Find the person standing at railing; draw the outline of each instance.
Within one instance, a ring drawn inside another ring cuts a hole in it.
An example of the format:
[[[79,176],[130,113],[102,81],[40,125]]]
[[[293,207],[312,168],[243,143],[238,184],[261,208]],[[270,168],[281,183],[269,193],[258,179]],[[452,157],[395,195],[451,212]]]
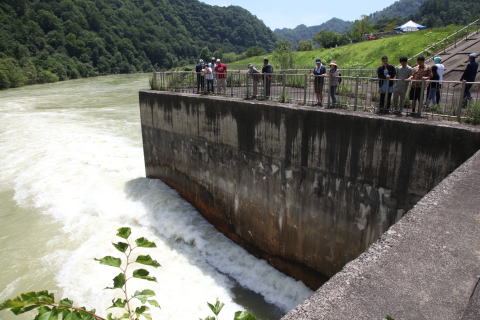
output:
[[[438,71],[437,70],[440,80],[438,81],[440,81],[439,85],[436,91],[436,99],[438,105],[440,102],[441,96],[441,92],[442,84],[444,79],[445,71],[445,67],[441,62],[444,60],[440,57],[438,56],[434,58],[435,66],[436,66]]]
[[[386,56],[381,57],[382,64],[377,70],[377,75],[379,79],[380,96],[379,111],[380,114],[388,114],[391,106],[391,101],[393,90],[394,81],[390,80],[395,78],[396,74],[396,68],[392,65],[388,63],[388,57]]]
[[[215,57],[212,57],[211,60],[212,61],[208,64],[211,69],[214,70],[215,70],[216,62],[216,61]]]
[[[440,83],[440,77],[438,72],[438,68],[435,64],[432,68],[432,76],[430,79],[428,95],[426,106],[428,108],[430,104],[430,102],[433,106],[433,108],[435,108],[434,106],[438,105],[437,96],[437,90],[439,89]]]
[[[204,92],[205,92],[205,82],[204,69],[205,65],[203,60],[201,58],[198,62],[198,63],[195,68],[197,76],[197,93]],[[200,90],[201,88],[201,92]]]
[[[212,69],[214,80],[214,84],[215,82],[215,77],[216,77],[215,73],[216,61],[215,57],[212,57],[209,64],[208,63],[209,67]]]
[[[425,89],[426,89],[424,81],[429,80],[432,76],[431,67],[425,64],[425,57],[420,55],[417,59],[417,66],[413,68],[412,72],[412,76],[408,79],[413,81],[412,82],[410,93],[410,99],[412,102],[412,116],[419,116],[423,101],[421,101],[424,96]],[[418,113],[415,112],[417,103],[419,104],[418,109]]]
[[[227,66],[221,62],[221,59],[217,59],[217,62],[215,68],[215,73],[217,77],[217,92],[220,94],[226,94],[227,78]]]
[[[268,58],[264,58],[264,65],[262,69],[263,80],[264,82],[264,89],[265,97],[266,99],[270,98],[272,79],[274,70],[273,69],[272,65],[269,64],[269,60]]]
[[[405,105],[405,101],[408,88],[408,82],[405,80],[409,79],[412,74],[412,70],[413,68],[408,65],[408,57],[401,57],[399,61],[400,61],[400,65],[396,71],[396,80],[393,95],[393,105],[395,114],[400,115]]]
[[[214,92],[214,74],[213,70],[208,63],[204,68],[204,72],[206,80],[207,89],[207,93],[209,94],[213,94]]]
[[[329,65],[329,70],[328,74],[329,82],[329,88],[330,88],[329,92],[331,100],[331,107],[335,107],[337,105],[336,92],[341,80],[340,79],[340,74],[338,70],[338,66],[336,62],[332,61]]]
[[[324,77],[326,73],[326,69],[324,65],[322,63],[321,59],[316,59],[316,65],[313,70],[314,80],[314,89],[316,96],[317,100],[317,104],[318,106],[322,106],[323,94],[324,81]]]
[[[258,84],[260,76],[260,71],[252,64],[248,64],[248,73],[247,71],[248,76],[252,78],[253,88],[253,93],[252,98],[255,99],[257,98]]]
[[[469,55],[469,62],[460,80],[460,81],[469,82],[475,82],[479,66],[477,62],[475,61],[477,57],[477,54],[473,53]],[[466,84],[465,86],[464,97],[465,102],[467,102],[472,99],[471,93],[470,91],[473,85],[471,84]]]

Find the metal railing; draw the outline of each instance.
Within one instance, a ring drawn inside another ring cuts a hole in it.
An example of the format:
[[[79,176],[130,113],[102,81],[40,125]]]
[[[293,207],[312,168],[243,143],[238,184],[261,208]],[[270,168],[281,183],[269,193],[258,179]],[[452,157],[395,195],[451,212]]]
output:
[[[456,48],[458,43],[461,41],[466,40],[473,35],[480,33],[480,19],[478,19],[444,38],[428,47],[423,50],[415,55],[409,58],[409,62],[415,62],[416,58],[422,55],[426,57],[428,62],[432,60],[436,54],[444,54],[449,50]]]
[[[213,80],[208,80],[203,76],[194,72],[155,72],[151,84],[152,90],[160,90],[187,93],[210,94],[246,99],[269,100],[307,106],[320,106],[326,108],[337,108],[368,112],[394,112],[405,115],[413,114],[417,116],[459,121],[471,119],[480,119],[480,82],[471,83],[455,81],[431,81],[421,80],[411,81],[392,79],[387,87],[384,81],[371,77],[357,77],[343,76],[339,80],[328,77],[318,77],[308,74],[251,74],[232,72],[223,75],[215,74]],[[466,91],[470,92],[471,98],[466,99]],[[415,111],[411,108],[416,105]]]

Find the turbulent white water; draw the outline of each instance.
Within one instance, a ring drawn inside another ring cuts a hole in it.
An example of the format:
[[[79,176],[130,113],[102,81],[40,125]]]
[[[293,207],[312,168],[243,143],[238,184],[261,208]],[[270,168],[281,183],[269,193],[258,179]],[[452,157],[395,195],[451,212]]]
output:
[[[101,289],[109,285],[117,270],[94,263],[93,258],[117,254],[110,244],[118,227],[131,225],[135,236],[144,236],[156,242],[158,247],[149,251],[163,266],[154,272],[159,283],[134,281],[131,290],[146,287],[155,290],[162,308],[153,312],[154,319],[196,319],[209,314],[206,302],[218,298],[226,304],[222,319],[231,319],[234,311],[248,309],[266,319],[275,319],[310,295],[311,291],[301,283],[280,273],[263,261],[255,258],[219,233],[199,215],[196,210],[160,181],[145,179],[139,120],[137,91],[148,84],[147,75],[113,76],[0,91],[0,232],[0,268],[5,271],[0,274],[0,301],[25,290],[53,289],[83,305],[101,310],[109,306],[113,292]],[[0,313],[0,319],[14,319],[10,314]]]

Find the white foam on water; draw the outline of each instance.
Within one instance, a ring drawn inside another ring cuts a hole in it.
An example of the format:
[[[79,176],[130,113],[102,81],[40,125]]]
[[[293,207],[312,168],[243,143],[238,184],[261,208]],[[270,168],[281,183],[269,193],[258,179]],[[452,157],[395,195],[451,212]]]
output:
[[[125,120],[109,121],[110,128],[104,126],[101,121],[79,112],[60,110],[28,111],[31,107],[16,106],[15,110],[0,115],[0,187],[12,188],[15,192],[15,199],[20,205],[37,208],[48,217],[52,217],[63,224],[63,232],[49,242],[53,252],[42,260],[59,270],[56,279],[64,294],[79,303],[100,310],[105,310],[113,297],[101,288],[111,285],[111,278],[116,275],[116,269],[94,263],[93,258],[118,254],[110,244],[118,227],[131,225],[135,236],[144,236],[156,242],[157,248],[146,251],[157,259],[163,266],[154,272],[159,283],[132,281],[131,292],[147,287],[155,290],[162,309],[153,311],[154,319],[196,319],[210,314],[205,302],[218,298],[226,304],[222,319],[231,319],[234,312],[243,308],[235,303],[231,290],[237,283],[262,295],[267,301],[286,311],[292,308],[313,293],[300,282],[283,275],[265,262],[254,257],[215,230],[193,207],[160,181],[145,179],[142,148],[139,142],[117,134],[125,124]]]

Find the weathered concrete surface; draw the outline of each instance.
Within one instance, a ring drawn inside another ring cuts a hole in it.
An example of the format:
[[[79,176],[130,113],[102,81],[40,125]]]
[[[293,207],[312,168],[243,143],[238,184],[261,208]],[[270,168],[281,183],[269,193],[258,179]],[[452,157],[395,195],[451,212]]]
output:
[[[409,212],[364,253],[333,277],[310,298],[283,318],[283,320],[330,319],[382,319],[388,314],[399,320],[422,319],[448,320],[457,319],[480,320],[480,288],[475,289],[480,273],[480,152],[453,173],[424,198]]]
[[[475,287],[470,298],[469,303],[462,318],[462,320],[478,320],[480,317],[480,278]]]
[[[262,103],[161,92],[144,91],[140,93],[142,128],[147,176],[151,178],[159,178],[176,189],[222,232],[254,253],[264,258],[281,270],[304,281],[312,287],[318,287],[321,281],[319,273],[330,277],[362,252],[431,189],[480,148],[480,132],[469,129],[437,124],[377,117],[373,115],[340,111],[328,111],[282,104]]]

